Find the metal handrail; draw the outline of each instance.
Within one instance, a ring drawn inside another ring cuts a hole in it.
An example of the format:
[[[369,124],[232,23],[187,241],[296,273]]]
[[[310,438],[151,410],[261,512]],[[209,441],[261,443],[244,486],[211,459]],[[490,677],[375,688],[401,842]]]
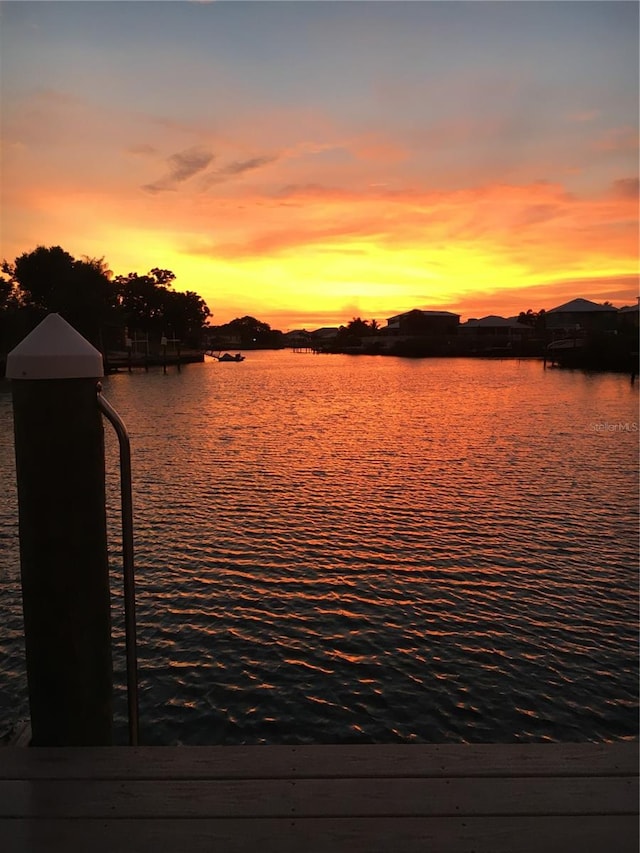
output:
[[[103,396],[99,383],[97,399],[99,409],[113,426],[119,440],[120,456],[121,501],[125,626],[128,710],[129,718],[129,741],[131,746],[138,746],[139,737],[138,686],[136,635],[134,557],[133,510],[131,479],[131,457],[129,436],[125,425],[119,414]]]

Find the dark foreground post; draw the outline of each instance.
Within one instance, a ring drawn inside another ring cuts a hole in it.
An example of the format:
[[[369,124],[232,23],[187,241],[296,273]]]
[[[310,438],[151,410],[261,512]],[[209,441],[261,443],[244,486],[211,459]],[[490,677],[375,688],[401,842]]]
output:
[[[7,356],[7,375],[12,381],[25,639],[33,746],[110,745],[112,738],[112,681],[109,586],[106,529],[104,441],[102,418],[96,402],[96,382],[103,373],[101,354],[58,315],[51,314]]]

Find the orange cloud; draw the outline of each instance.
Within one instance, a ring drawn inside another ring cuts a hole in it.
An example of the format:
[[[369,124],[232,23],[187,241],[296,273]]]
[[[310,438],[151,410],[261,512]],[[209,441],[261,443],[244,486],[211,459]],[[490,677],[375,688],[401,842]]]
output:
[[[468,292],[455,302],[451,303],[451,310],[458,311],[467,319],[495,313],[504,316],[513,316],[530,308],[534,310],[549,309],[579,296],[597,302],[610,301],[618,306],[634,304],[638,295],[638,275],[623,275],[549,281],[539,284],[524,286],[511,290]]]
[[[334,324],[350,319],[350,313],[382,318],[413,307],[443,306],[468,315],[546,307],[576,296],[632,301],[638,267],[637,178],[620,165],[637,142],[632,128],[598,129],[596,136],[584,137],[568,159],[554,151],[492,145],[500,137],[524,141],[527,122],[520,116],[449,116],[400,128],[349,125],[318,110],[274,108],[244,101],[228,123],[205,118],[189,121],[99,109],[57,91],[41,91],[21,103],[13,103],[5,116],[5,207],[11,209],[11,235],[2,249],[8,259],[41,243],[60,244],[75,255],[105,255],[115,272],[144,271],[154,265],[174,269],[180,286],[202,293],[220,322],[246,312],[263,315],[267,321],[287,317],[291,325]],[[573,119],[574,129],[587,125],[596,134],[595,118]],[[595,151],[598,170],[594,177],[584,152]],[[536,180],[539,175],[554,174],[551,180]]]
[[[629,152],[637,155],[640,138],[637,127],[631,126],[611,128],[601,134],[591,143],[593,150],[601,152]]]

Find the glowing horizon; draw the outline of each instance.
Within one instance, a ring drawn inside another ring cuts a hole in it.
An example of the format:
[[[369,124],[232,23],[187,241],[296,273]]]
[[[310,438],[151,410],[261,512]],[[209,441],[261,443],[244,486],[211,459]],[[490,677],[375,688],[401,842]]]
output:
[[[174,270],[177,289],[198,291],[211,309],[215,326],[248,313],[280,329],[341,325],[356,316],[380,321],[411,308],[443,308],[471,317],[550,308],[576,297],[631,305],[638,294],[638,5],[631,3],[212,3],[54,3],[3,3],[3,229],[0,255],[9,260],[40,245],[60,245],[75,256],[104,257],[115,274],[143,273],[155,266]]]

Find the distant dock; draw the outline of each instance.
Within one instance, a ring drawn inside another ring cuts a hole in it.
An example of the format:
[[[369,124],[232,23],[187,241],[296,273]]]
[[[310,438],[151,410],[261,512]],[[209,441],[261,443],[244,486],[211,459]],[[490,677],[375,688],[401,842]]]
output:
[[[291,351],[294,353],[321,354],[332,354],[329,350],[323,347],[318,345],[306,344],[306,345],[291,347]]]
[[[151,367],[162,367],[179,366],[190,363],[199,363],[204,361],[204,351],[188,350],[178,353],[133,354],[129,354],[125,352],[109,353],[104,357],[104,365],[105,373],[113,373],[122,371],[147,370]]]

